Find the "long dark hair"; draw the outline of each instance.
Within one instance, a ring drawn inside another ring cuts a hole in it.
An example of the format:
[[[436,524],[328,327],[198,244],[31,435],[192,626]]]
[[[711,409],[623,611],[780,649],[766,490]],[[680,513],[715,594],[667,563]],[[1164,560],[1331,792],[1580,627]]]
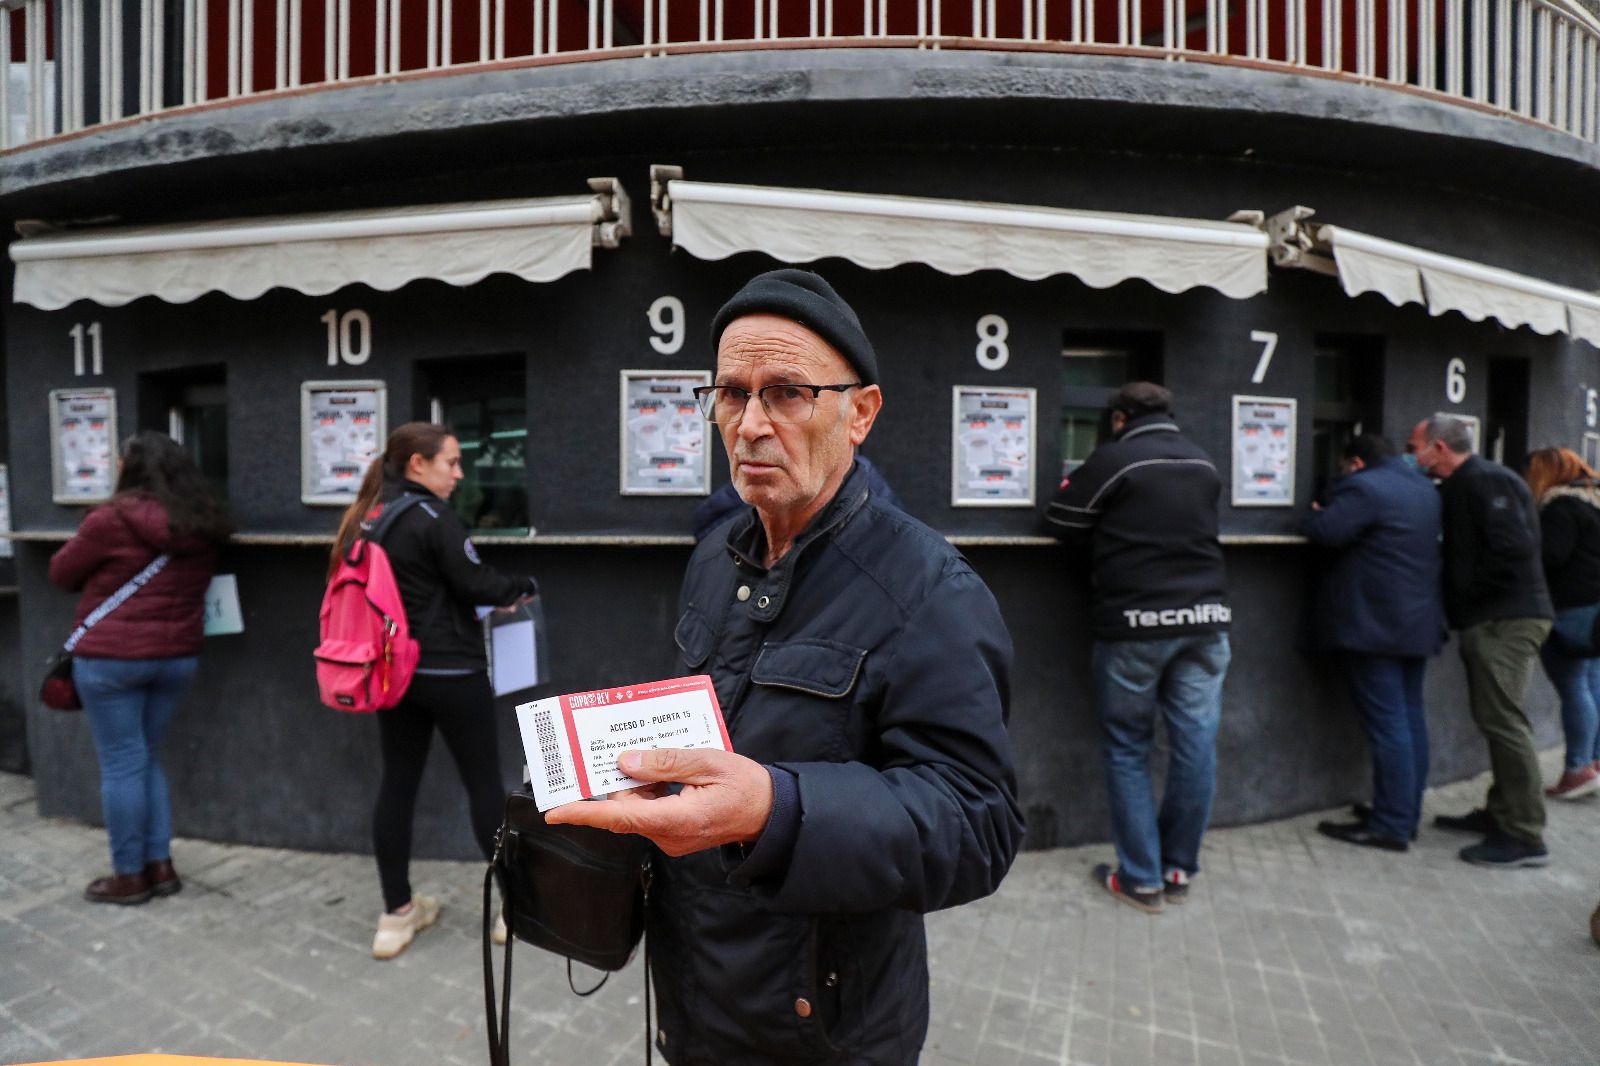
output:
[[[124,441],[120,451],[121,465],[112,501],[134,497],[154,498],[166,512],[170,530],[175,536],[192,536],[215,542],[223,542],[233,531],[233,524],[205,478],[184,448],[167,435],[154,431],[143,431]]]
[[[447,427],[433,423],[416,421],[404,424],[393,431],[387,439],[384,452],[369,465],[356,497],[343,514],[331,553],[328,571],[330,578],[359,533],[361,524],[378,504],[382,493],[385,479],[401,480],[405,477],[410,458],[417,454],[430,461],[439,453],[445,441],[455,435]]]

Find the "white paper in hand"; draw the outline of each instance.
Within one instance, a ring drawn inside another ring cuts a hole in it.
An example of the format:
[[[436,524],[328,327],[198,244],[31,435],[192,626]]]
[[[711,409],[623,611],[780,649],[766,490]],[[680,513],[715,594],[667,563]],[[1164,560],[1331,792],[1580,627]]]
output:
[[[695,676],[547,698],[518,706],[516,711],[536,807],[541,813],[563,804],[645,784],[621,773],[616,760],[626,750],[662,748],[732,748],[710,677]]]

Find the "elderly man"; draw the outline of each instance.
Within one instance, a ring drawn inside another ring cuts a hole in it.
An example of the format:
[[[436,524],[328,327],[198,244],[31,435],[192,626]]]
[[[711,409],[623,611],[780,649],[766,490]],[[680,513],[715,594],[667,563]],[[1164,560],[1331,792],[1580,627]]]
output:
[[[928,1023],[928,974],[922,914],[990,894],[1008,870],[1022,833],[1006,730],[1012,643],[985,583],[937,533],[872,496],[854,456],[883,405],[874,351],[853,311],[821,277],[781,269],[753,279],[716,314],[711,333],[717,352],[716,384],[699,390],[704,414],[718,426],[745,509],[713,530],[694,552],[684,580],[675,637],[686,670],[711,674],[736,752],[665,750],[623,753],[620,768],[651,785],[604,802],[574,804],[552,811],[549,819],[643,834],[659,847],[650,917],[652,975],[659,999],[658,1047],[671,1063],[817,1062],[914,1064]]]
[[[1472,718],[1488,743],[1493,780],[1484,807],[1463,816],[1437,816],[1436,827],[1484,835],[1483,842],[1463,848],[1459,857],[1472,864],[1501,867],[1543,866],[1549,858],[1542,836],[1545,819],[1541,774],[1530,724],[1521,706],[1540,648],[1552,627],[1553,611],[1543,574],[1537,510],[1525,481],[1506,468],[1473,455],[1471,435],[1462,420],[1437,415],[1416,424],[1407,445],[1422,470],[1442,480],[1444,598],[1448,623],[1460,632],[1460,654],[1466,669]]]

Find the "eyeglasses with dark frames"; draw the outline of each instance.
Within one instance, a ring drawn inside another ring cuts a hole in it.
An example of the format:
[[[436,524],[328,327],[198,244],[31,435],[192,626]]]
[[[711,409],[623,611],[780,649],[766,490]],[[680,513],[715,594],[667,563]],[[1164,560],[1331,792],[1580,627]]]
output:
[[[720,425],[731,425],[741,421],[752,395],[758,396],[767,418],[776,424],[802,424],[812,417],[820,394],[825,391],[841,392],[862,386],[861,382],[839,384],[779,383],[765,386],[755,392],[736,386],[717,385],[696,387],[694,391],[701,411],[708,421]]]

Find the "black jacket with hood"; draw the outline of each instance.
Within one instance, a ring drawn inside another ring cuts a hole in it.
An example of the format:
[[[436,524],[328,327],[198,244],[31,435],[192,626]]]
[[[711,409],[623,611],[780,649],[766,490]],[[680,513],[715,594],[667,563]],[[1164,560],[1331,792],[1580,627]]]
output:
[[[479,606],[509,606],[523,596],[537,592],[537,583],[530,577],[506,575],[482,563],[468,532],[450,504],[413,481],[387,480],[381,498],[385,507],[405,493],[421,496],[384,531],[381,543],[389,558],[404,604],[411,636],[420,644],[419,671],[475,671],[487,668],[482,625],[474,609]]]
[[[1156,413],[1130,419],[1112,439],[1095,450],[1058,490],[1045,516],[1054,535],[1070,548],[1089,550],[1093,596],[1092,629],[1097,640],[1153,640],[1227,629],[1231,620],[1224,561],[1218,537],[1219,474],[1206,452],[1182,435],[1169,414]]]

